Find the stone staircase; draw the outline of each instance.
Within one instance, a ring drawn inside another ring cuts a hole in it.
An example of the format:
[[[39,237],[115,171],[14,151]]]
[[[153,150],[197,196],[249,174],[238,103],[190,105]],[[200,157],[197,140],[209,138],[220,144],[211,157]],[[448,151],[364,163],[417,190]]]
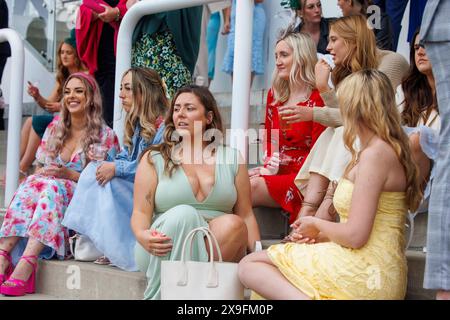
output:
[[[62,299],[76,300],[80,299],[121,300],[137,300],[142,299],[146,284],[145,275],[139,272],[126,272],[110,266],[100,266],[92,263],[73,261],[62,261],[53,260],[39,262],[37,289],[36,294],[14,299],[37,300]],[[425,255],[423,251],[426,241],[427,214],[419,214],[415,220],[415,232],[410,247],[407,252],[408,266],[408,284],[407,299],[434,299],[435,292],[422,288],[425,262]],[[288,218],[277,209],[255,208],[255,213],[262,235],[264,248],[279,242],[284,236],[288,229]],[[257,128],[264,118],[265,91],[252,92],[251,101],[250,127]],[[229,128],[230,124],[231,108],[225,103],[231,101],[230,94],[215,94],[219,104],[225,127]],[[0,177],[5,170],[6,150],[6,136],[5,131],[0,131]],[[4,188],[0,185],[0,203],[3,204]],[[3,220],[4,210],[0,209],[0,225]],[[0,295],[0,300],[6,299],[11,301],[11,297],[4,297]],[[245,298],[249,298],[248,290]]]

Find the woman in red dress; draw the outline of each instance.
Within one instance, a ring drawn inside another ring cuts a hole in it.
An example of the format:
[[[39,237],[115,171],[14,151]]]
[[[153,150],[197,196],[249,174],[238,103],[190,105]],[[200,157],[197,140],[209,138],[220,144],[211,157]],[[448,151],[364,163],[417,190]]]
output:
[[[294,183],[294,179],[317,139],[326,127],[312,121],[292,123],[297,117],[297,110],[301,108],[310,108],[324,105],[319,93],[315,88],[314,67],[317,61],[317,56],[314,42],[308,34],[286,32],[277,42],[275,51],[276,67],[274,75],[273,85],[268,94],[265,121],[266,136],[265,141],[266,148],[264,166],[249,170],[252,190],[252,201],[253,207],[263,206],[277,208],[281,208],[290,213],[290,223],[294,221],[301,207],[302,200],[298,189]]]

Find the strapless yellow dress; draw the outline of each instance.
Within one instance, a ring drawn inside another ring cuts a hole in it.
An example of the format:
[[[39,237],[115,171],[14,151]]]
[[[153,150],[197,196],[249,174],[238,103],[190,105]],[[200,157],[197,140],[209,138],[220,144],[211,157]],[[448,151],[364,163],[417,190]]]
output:
[[[381,195],[371,235],[365,246],[359,249],[347,248],[333,242],[329,242],[313,244],[299,244],[291,243],[274,245],[268,248],[268,254],[271,260],[292,284],[312,299],[404,299],[407,285],[407,265],[405,253],[405,242],[404,235],[405,219],[407,210],[404,192],[383,192]],[[353,189],[353,182],[342,178],[335,192],[333,203],[343,223],[348,219]]]

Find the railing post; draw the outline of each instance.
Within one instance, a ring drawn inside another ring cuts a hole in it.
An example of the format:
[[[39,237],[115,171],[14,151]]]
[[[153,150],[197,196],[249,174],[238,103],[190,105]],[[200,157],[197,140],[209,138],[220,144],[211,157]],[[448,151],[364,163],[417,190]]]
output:
[[[247,159],[247,135],[239,136],[239,132],[248,130],[250,103],[250,90],[251,68],[252,63],[251,59],[252,41],[253,15],[254,0],[237,0],[236,15],[235,40],[233,75],[232,98],[231,126],[230,145],[240,151],[244,159]]]
[[[11,71],[9,104],[8,125],[7,153],[6,166],[6,180],[4,206],[6,207],[10,202],[18,186],[20,153],[19,155],[20,134],[22,115],[24,64],[24,50],[23,43],[18,33],[13,29],[0,29],[0,42],[9,42],[11,49]]]
[[[114,129],[122,144],[124,125],[124,118],[120,107],[119,96],[120,83],[123,72],[131,66],[132,35],[136,25],[142,17],[149,14],[173,10],[211,3],[221,1],[219,0],[154,0],[150,1],[141,1],[132,6],[123,19],[120,26],[117,43],[116,71],[115,76],[114,125]],[[235,61],[235,69],[234,77],[238,79],[234,81],[233,88],[233,105],[232,127],[248,129],[248,117],[250,86],[250,64],[253,11],[253,0],[237,0],[236,40]],[[232,145],[239,148],[239,150],[245,154],[245,145],[237,145],[232,143]],[[243,117],[238,121],[233,122],[233,118]],[[235,97],[239,93],[239,98]]]

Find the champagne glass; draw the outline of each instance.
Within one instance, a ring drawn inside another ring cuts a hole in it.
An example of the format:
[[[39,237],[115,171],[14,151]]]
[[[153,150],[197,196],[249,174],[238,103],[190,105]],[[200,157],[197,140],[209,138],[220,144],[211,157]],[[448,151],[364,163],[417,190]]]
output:
[[[97,164],[103,161],[105,158],[107,150],[107,147],[100,143],[95,143],[90,145],[92,160],[96,162]]]

